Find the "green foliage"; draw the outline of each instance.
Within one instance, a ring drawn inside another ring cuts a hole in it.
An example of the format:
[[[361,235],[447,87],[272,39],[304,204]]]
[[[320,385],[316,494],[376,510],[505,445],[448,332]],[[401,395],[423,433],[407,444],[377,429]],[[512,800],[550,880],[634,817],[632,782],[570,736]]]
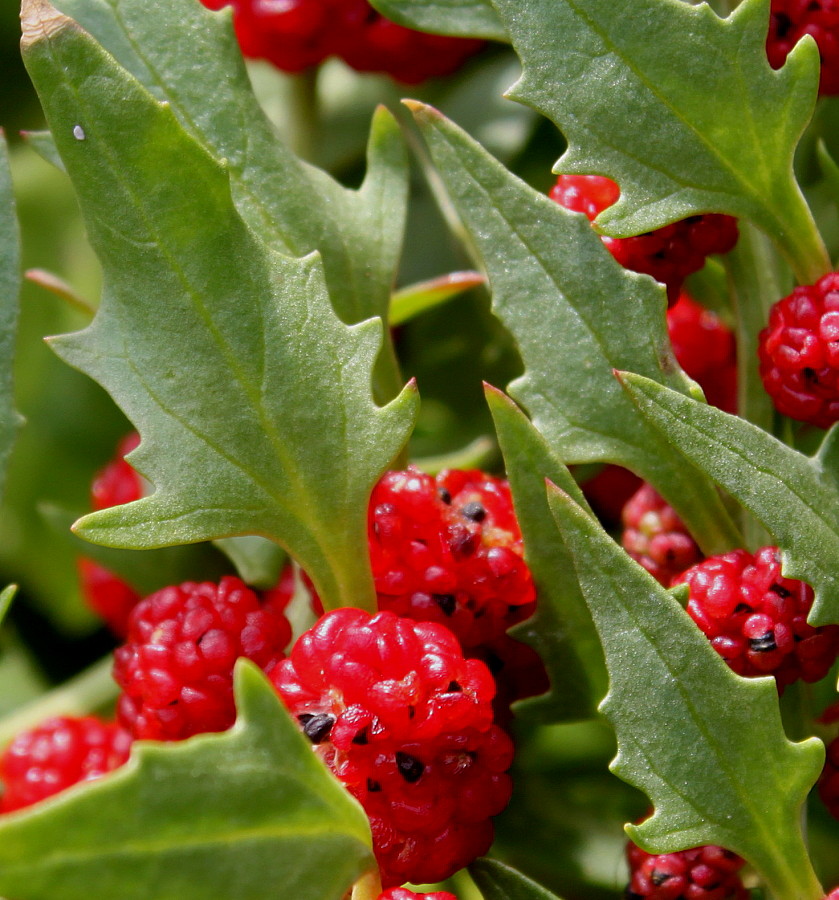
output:
[[[491,0],[376,0],[371,4],[387,17],[405,26],[419,30],[456,36],[477,37],[502,41],[507,40],[505,29]]]
[[[225,163],[214,159],[182,129],[168,106],[159,103],[72,21],[44,6],[30,6],[24,34],[25,60],[40,93],[56,142],[78,193],[93,244],[105,269],[106,289],[98,315],[88,330],[55,341],[58,354],[105,385],[144,437],[131,462],[155,485],[155,493],[129,506],[105,510],[80,520],[77,531],[95,542],[140,549],[246,534],[269,536],[287,548],[308,571],[327,605],[373,604],[369,562],[355,550],[365,539],[367,498],[374,482],[406,441],[416,403],[410,388],[384,409],[374,404],[369,385],[381,330],[377,322],[347,328],[337,319],[329,303],[318,256],[298,260],[279,255],[244,224],[232,202]],[[109,102],[116,90],[122,102]]]
[[[794,745],[785,737],[777,702],[777,689],[773,679],[743,679],[731,672],[672,596],[626,555],[568,495],[552,487],[550,501],[560,532],[572,555],[583,595],[589,606],[603,646],[611,687],[601,708],[615,728],[620,749],[612,771],[647,792],[656,810],[642,825],[628,828],[631,838],[652,852],[669,852],[705,844],[718,844],[745,856],[780,898],[819,897],[818,881],[809,866],[800,825],[800,809],[823,764],[823,746],[816,738]]]
[[[512,868],[492,859],[478,859],[470,868],[470,872],[483,894],[485,900],[560,900],[552,894]]]
[[[0,824],[0,892],[20,900],[110,898],[166,900],[194,895],[213,900],[268,900],[282,894],[300,900],[336,900],[372,863],[368,822],[362,811],[318,760],[262,674],[248,662],[239,663],[236,680],[239,715],[235,728],[220,735],[203,735],[176,744],[136,743],[130,762],[110,777],[65,793],[31,811],[4,818]]]

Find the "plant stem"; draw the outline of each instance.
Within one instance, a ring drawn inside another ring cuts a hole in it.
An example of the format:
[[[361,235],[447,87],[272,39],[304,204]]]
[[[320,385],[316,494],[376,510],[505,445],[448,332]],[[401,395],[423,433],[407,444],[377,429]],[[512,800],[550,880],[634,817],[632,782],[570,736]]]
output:
[[[811,284],[833,269],[830,258],[809,206],[796,185],[794,195],[784,204],[785,215],[775,233],[778,245],[790,264],[797,280],[801,284]]]
[[[382,891],[382,886],[378,869],[366,874],[356,882],[352,889],[351,900],[377,900]]]
[[[112,702],[118,696],[118,687],[111,674],[113,663],[113,658],[109,655],[74,678],[4,718],[0,723],[0,746],[5,745],[21,732],[36,726],[49,717],[60,715],[76,716],[89,714]]]
[[[317,149],[320,130],[320,110],[318,94],[318,79],[320,68],[315,65],[291,76],[291,85],[288,97],[289,146],[297,156],[309,162],[313,161]]]
[[[786,868],[780,859],[771,859],[772,869],[763,868],[759,872],[767,886],[771,896],[777,900],[823,900],[825,893],[814,871],[802,837],[799,852],[794,856],[802,862],[794,871]]]

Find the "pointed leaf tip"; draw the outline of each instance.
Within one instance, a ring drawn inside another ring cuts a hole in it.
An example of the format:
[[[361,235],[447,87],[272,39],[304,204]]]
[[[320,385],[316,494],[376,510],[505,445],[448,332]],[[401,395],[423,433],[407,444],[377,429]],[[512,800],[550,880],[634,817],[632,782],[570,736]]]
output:
[[[23,0],[20,17],[22,33],[21,46],[24,50],[41,40],[50,38],[64,28],[73,24],[71,19],[65,16],[57,10],[46,0]]]

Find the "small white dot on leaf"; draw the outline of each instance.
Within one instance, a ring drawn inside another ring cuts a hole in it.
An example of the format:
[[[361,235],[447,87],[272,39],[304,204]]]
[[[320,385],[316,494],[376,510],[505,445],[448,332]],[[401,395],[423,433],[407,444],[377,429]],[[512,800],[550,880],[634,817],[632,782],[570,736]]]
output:
[[[73,129],[73,135],[77,140],[81,141],[85,140],[86,136],[84,130],[81,125],[76,124]]]

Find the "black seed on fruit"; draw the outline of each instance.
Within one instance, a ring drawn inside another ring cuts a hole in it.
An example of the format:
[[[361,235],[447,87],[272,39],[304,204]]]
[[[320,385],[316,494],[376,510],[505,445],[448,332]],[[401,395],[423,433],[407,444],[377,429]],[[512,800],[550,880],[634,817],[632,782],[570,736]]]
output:
[[[415,717],[416,713],[415,707],[412,705],[407,706],[408,716],[409,719],[413,719]]]
[[[454,613],[456,606],[456,597],[452,594],[432,594],[433,598],[445,615],[450,616]]]
[[[368,792],[380,792],[382,788],[381,787],[380,783],[372,779],[368,778],[367,781],[367,788]]]
[[[464,530],[465,531],[453,535],[450,540],[450,547],[456,559],[462,558],[471,555],[476,549],[479,539],[478,534],[472,534]]]
[[[451,681],[448,686],[447,689],[448,692],[462,692],[462,686],[456,681]]]
[[[774,583],[770,586],[769,590],[775,593],[779,596],[783,598],[787,598],[792,595],[791,591],[790,591],[778,583]]]
[[[740,614],[746,612],[750,612],[752,609],[748,604],[740,602],[733,610],[733,614]]]
[[[750,640],[749,645],[751,650],[757,652],[770,652],[777,649],[773,632],[770,631],[761,636]]]
[[[368,744],[368,737],[367,730],[368,729],[364,728],[355,735],[352,740],[352,743],[356,745],[364,745]]]
[[[477,502],[471,502],[464,505],[461,509],[461,514],[468,519],[477,523],[478,523],[484,520],[486,516],[486,510],[483,505]]]
[[[810,367],[806,367],[802,369],[802,374],[805,380],[812,383],[818,383],[819,379],[816,370]]]
[[[447,505],[451,505],[452,499],[450,492],[444,487],[440,487],[438,490],[438,495],[442,502]]]
[[[653,870],[651,874],[650,879],[654,885],[659,886],[663,884],[672,877],[670,874],[657,870]]]
[[[397,767],[400,774],[407,783],[415,783],[422,777],[425,767],[421,761],[405,753],[398,751],[395,755]]]
[[[303,732],[313,744],[319,744],[327,739],[336,720],[335,716],[328,714],[303,714],[297,717],[303,727]]]

